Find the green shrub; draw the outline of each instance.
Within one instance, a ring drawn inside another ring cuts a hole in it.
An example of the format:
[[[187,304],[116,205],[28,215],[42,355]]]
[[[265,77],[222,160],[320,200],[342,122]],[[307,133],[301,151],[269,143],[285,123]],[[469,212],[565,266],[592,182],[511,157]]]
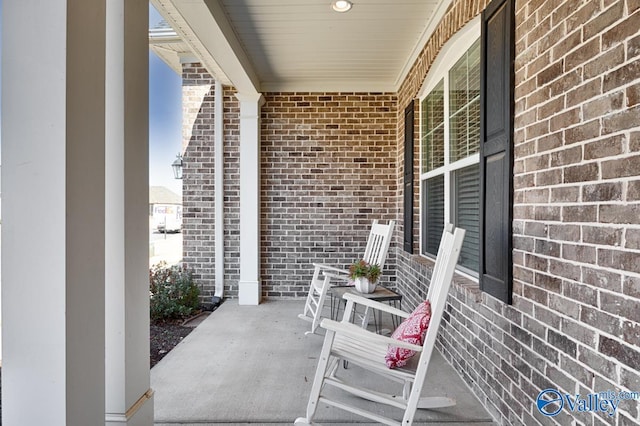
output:
[[[190,316],[199,308],[200,304],[199,299],[200,291],[193,279],[193,273],[179,266],[168,266],[163,261],[150,269],[150,316],[152,321],[162,321],[183,318]]]

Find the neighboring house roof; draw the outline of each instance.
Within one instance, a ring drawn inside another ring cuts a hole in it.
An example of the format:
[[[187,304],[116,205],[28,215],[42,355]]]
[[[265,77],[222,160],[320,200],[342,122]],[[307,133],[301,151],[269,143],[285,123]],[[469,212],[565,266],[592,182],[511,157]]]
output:
[[[191,49],[173,29],[167,22],[163,20],[153,27],[149,29],[149,33],[150,49],[180,76],[182,72],[182,68],[181,61],[188,56],[194,57],[194,61],[197,61]]]
[[[175,193],[167,188],[162,186],[150,186],[149,191],[149,204],[182,204],[182,200],[180,196]]]

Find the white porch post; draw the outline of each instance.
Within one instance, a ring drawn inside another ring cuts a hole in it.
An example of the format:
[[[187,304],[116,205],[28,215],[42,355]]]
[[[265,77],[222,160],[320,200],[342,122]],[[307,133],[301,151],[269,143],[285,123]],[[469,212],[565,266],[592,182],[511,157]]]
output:
[[[122,425],[153,425],[153,393],[150,389],[149,350],[148,229],[148,4],[147,0],[109,0],[107,4],[106,97],[106,328],[105,354],[106,376],[106,406],[104,423],[109,426]]]
[[[4,1],[2,21],[2,205],[2,325],[3,329],[2,402],[2,423],[8,425],[95,425],[104,423],[105,395],[104,345],[105,337],[105,88],[105,0]]]
[[[260,266],[260,109],[264,102],[263,95],[259,94],[236,94],[240,104],[240,262],[239,305],[259,305],[261,297]]]

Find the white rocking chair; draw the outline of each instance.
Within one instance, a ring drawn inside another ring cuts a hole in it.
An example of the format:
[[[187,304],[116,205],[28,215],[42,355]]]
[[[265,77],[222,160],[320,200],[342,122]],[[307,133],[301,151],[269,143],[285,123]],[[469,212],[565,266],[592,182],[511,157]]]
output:
[[[326,298],[332,279],[342,281],[346,284],[349,280],[348,275],[348,271],[324,264],[314,263],[314,271],[304,308],[303,313],[298,315],[298,317],[312,323],[311,330],[304,334],[310,334],[314,333],[320,324],[322,312]],[[393,219],[387,225],[379,224],[378,220],[374,220],[371,229],[363,257],[364,260],[371,264],[377,264],[382,271],[387,255],[395,222]]]
[[[316,410],[321,403],[344,410],[383,424],[408,426],[412,425],[417,407],[425,409],[449,407],[455,405],[455,400],[447,397],[420,397],[439,327],[446,304],[446,300],[460,251],[465,231],[459,228],[452,232],[454,226],[447,224],[444,230],[429,288],[427,298],[431,303],[431,320],[425,335],[423,346],[406,343],[374,333],[349,322],[355,304],[360,304],[406,318],[409,314],[382,303],[369,300],[353,294],[344,294],[347,304],[342,322],[338,322],[328,319],[323,319],[320,326],[327,329],[308,403],[306,417],[297,418],[294,425],[309,425],[313,423]],[[379,392],[347,382],[336,376],[340,359],[364,368],[365,374],[371,372],[404,384],[401,397]],[[344,392],[377,403],[399,408],[405,411],[401,421],[396,420],[351,404],[350,398],[337,400]],[[411,349],[417,353],[408,365],[400,368],[390,369],[385,365],[385,355],[389,346]],[[334,387],[343,391],[326,396],[327,387]]]

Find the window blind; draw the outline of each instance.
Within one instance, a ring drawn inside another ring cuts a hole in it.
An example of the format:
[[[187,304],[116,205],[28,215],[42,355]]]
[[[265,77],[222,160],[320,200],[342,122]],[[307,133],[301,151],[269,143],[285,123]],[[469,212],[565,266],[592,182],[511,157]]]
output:
[[[444,181],[444,176],[441,175],[424,181],[425,207],[423,210],[425,215],[424,221],[426,224],[424,235],[423,248],[423,252],[436,256],[444,227],[444,204],[445,200]]]
[[[454,171],[454,176],[455,198],[454,197],[455,209],[455,226],[464,228],[466,232],[458,264],[474,271],[478,271],[479,257],[478,258],[479,244],[479,182],[478,178],[479,172],[479,168],[478,163],[474,165]]]

